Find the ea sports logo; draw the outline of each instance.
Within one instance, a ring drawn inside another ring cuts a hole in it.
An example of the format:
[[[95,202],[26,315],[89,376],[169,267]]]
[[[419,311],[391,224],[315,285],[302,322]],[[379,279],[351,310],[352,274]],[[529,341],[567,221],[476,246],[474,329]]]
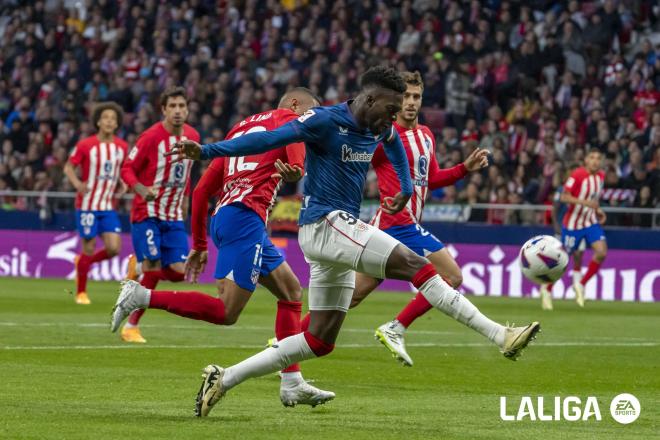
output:
[[[639,417],[641,408],[639,401],[634,395],[626,393],[617,395],[611,402],[610,411],[612,416],[618,423],[625,424],[629,424],[635,421]]]

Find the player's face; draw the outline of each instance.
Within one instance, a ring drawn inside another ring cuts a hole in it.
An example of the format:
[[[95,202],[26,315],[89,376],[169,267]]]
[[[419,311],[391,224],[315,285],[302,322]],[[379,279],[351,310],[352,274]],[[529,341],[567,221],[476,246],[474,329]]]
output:
[[[107,135],[111,135],[116,131],[118,127],[118,123],[117,114],[114,110],[106,109],[101,114],[98,123],[98,127],[100,132]]]
[[[162,109],[166,121],[174,127],[181,127],[185,122],[189,112],[185,98],[181,96],[169,97],[165,105]]]
[[[590,173],[594,173],[600,170],[602,166],[602,154],[597,152],[590,152],[585,159],[585,166]]]
[[[412,122],[416,121],[422,104],[422,90],[421,86],[407,84],[407,89],[403,96],[403,106],[401,112],[399,112],[398,117],[408,122]]]
[[[391,127],[392,122],[396,120],[397,113],[401,112],[403,95],[394,91],[387,89],[382,89],[369,96],[369,106],[366,112],[366,122],[370,131],[375,134],[381,134]]]

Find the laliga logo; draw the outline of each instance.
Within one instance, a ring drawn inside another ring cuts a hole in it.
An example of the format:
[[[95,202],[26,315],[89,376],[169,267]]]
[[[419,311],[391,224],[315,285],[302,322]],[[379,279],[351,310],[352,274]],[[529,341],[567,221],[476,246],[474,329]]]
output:
[[[506,396],[500,396],[500,418],[504,421],[524,421],[527,417],[531,421],[559,421],[563,420],[570,421],[588,421],[591,417],[600,422],[602,418],[597,398],[592,396],[588,396],[583,406],[581,399],[575,396],[570,396],[563,398],[559,396],[554,396],[554,406],[547,409],[544,404],[544,397],[538,396],[535,403],[530,396],[522,396],[517,414],[507,414],[507,400]],[[614,420],[622,424],[628,424],[634,422],[640,415],[641,406],[638,399],[631,394],[623,393],[613,398],[610,405],[610,412]]]

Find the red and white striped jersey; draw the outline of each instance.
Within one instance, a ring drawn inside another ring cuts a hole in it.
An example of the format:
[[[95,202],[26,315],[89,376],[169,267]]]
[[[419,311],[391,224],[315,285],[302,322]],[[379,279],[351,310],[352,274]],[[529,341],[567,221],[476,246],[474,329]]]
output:
[[[76,209],[87,211],[106,211],[113,210],[113,197],[120,175],[120,170],[127,153],[127,143],[114,135],[112,142],[101,142],[96,135],[78,141],[68,160],[73,166],[81,168],[81,179],[90,191],[85,194],[77,194],[75,204]]]
[[[259,154],[240,157],[227,157],[224,161],[224,167],[222,191],[223,195],[216,206],[215,213],[221,207],[237,202],[242,203],[253,210],[266,222],[268,215],[275,201],[282,179],[275,179],[270,176],[277,171],[274,164],[279,159],[286,163],[304,168],[305,152],[304,143],[297,143]],[[225,139],[231,139],[249,133],[272,130],[299,117],[296,113],[288,109],[276,109],[251,116],[233,126]]]
[[[583,166],[575,170],[567,180],[564,186],[564,191],[581,200],[599,200],[601,194],[603,189],[605,173],[601,170],[594,174],[589,173]],[[598,222],[595,209],[580,205],[572,204],[568,204],[567,212],[564,216],[563,225],[569,230],[576,230],[588,227]]]
[[[386,229],[393,226],[401,226],[420,222],[427,194],[429,188],[433,190],[445,186],[451,185],[465,176],[467,172],[463,164],[447,169],[440,170],[435,154],[435,138],[428,127],[420,124],[412,129],[405,128],[396,123],[392,124],[398,132],[407,154],[413,186],[413,193],[406,207],[397,214],[390,215],[379,209],[371,222],[375,226],[381,229]],[[381,205],[386,197],[394,197],[400,190],[400,183],[397,175],[390,161],[388,160],[383,146],[379,144],[372,159],[372,165],[377,175]]]
[[[140,135],[123,166],[121,173],[122,179],[132,188],[138,183],[154,188],[158,194],[154,201],[146,201],[137,193],[133,202],[131,217],[132,222],[139,222],[149,218],[156,218],[166,221],[183,221],[183,215],[182,208],[184,197],[190,194],[190,172],[193,161],[186,159],[178,162],[174,162],[174,156],[164,156],[164,153],[169,152],[173,144],[181,140],[189,139],[199,142],[200,137],[197,131],[189,125],[184,124],[182,136],[174,136],[168,132],[161,121],[153,125]]]

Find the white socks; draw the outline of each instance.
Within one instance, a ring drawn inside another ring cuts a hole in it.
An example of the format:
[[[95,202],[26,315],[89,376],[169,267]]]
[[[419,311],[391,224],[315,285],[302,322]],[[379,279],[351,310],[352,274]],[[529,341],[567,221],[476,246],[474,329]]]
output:
[[[300,371],[295,372],[285,372],[281,373],[281,388],[294,388],[299,384],[304,381],[304,379]]]
[[[481,334],[500,347],[504,344],[505,338],[505,327],[491,320],[484,315],[467,299],[442,279],[439,275],[435,275],[424,283],[419,289],[431,305],[465,325]]]
[[[224,389],[228,390],[239,384],[247,379],[257,377],[283,369],[290,365],[316,356],[307,343],[303,333],[285,338],[274,345],[233,366],[226,368],[222,381]]]

